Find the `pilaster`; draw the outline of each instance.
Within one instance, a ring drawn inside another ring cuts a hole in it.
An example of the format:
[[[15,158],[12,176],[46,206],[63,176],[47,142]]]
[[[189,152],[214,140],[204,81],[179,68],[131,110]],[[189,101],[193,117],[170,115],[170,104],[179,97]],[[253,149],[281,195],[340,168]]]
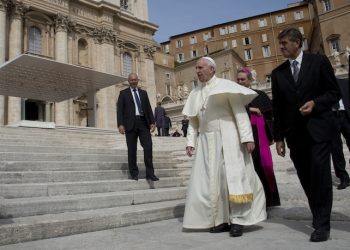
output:
[[[1,65],[5,62],[6,48],[6,15],[8,7],[8,1],[4,0],[0,0],[0,65]],[[5,121],[5,100],[4,96],[0,95],[0,126],[3,126]]]
[[[104,27],[94,29],[93,35],[95,42],[95,46],[99,49],[96,51],[98,53],[97,62],[97,70],[115,75],[114,47],[115,39],[115,33],[111,30]],[[111,86],[101,90],[96,93],[96,99],[98,104],[97,111],[97,120],[96,118],[97,127],[111,129],[117,128],[116,117],[116,97],[115,86]],[[88,116],[91,117],[90,113]]]
[[[11,2],[11,5],[7,7],[11,10],[10,25],[9,38],[10,43],[9,44],[9,58],[12,59],[18,56],[22,53],[23,49],[23,18],[26,12],[28,11],[29,7],[22,2],[16,2]],[[21,98],[17,97],[8,97],[8,124],[16,123],[20,121],[22,117],[21,116],[22,109],[21,104]],[[7,3],[10,3],[8,0]]]
[[[55,60],[64,63],[68,63],[68,31],[69,21],[68,17],[61,14],[57,14],[55,21]],[[69,117],[68,102],[67,100],[55,104],[55,123],[59,125],[68,125]]]

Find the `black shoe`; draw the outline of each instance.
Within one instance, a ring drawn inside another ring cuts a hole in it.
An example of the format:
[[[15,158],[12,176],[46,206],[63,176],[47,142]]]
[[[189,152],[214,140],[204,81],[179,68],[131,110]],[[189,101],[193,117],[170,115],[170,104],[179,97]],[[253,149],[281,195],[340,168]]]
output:
[[[148,176],[145,178],[148,180],[155,181],[159,181],[159,178],[154,175],[150,177]]]
[[[239,237],[243,235],[243,226],[241,225],[236,224],[232,224],[230,230],[230,236],[233,237]]]
[[[350,187],[350,180],[345,180],[343,179],[337,187],[338,190],[346,189],[349,185]]]
[[[138,176],[132,176],[128,179],[131,179],[137,181],[138,181]]]
[[[230,225],[229,227],[228,223],[225,223],[221,224],[217,226],[212,227],[209,232],[211,233],[215,233],[228,232],[230,229]]]
[[[317,230],[316,230],[311,234],[310,238],[310,241],[313,242],[321,242],[326,241],[328,240],[330,235],[329,231]]]

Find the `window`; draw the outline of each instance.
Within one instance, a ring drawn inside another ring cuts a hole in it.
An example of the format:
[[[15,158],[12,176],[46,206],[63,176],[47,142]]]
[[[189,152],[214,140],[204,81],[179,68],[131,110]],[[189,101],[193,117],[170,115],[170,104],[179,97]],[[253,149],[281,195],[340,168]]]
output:
[[[224,35],[228,34],[228,28],[226,27],[221,27],[219,31],[220,33],[220,35]]]
[[[230,79],[230,72],[229,71],[225,71],[221,73],[221,78],[226,79]]]
[[[304,35],[304,28],[302,27],[298,27],[298,28],[302,35]]]
[[[253,58],[253,56],[252,49],[245,49],[244,52],[244,56],[246,61],[254,59]]]
[[[243,40],[243,45],[247,45],[251,44],[251,37],[246,37],[241,39]]]
[[[207,32],[203,34],[203,40],[207,41],[210,37],[211,39],[211,33],[209,32]]]
[[[264,58],[269,57],[271,57],[271,53],[270,46],[263,46],[262,48],[263,56]]]
[[[177,53],[177,61],[179,62],[183,62],[184,60],[184,54],[183,53],[179,53],[178,55]]]
[[[166,75],[166,79],[169,80],[171,79],[171,74],[169,73],[164,74]]]
[[[267,23],[266,18],[261,18],[263,19],[259,19],[258,22],[259,27],[266,27],[267,25]]]
[[[323,0],[324,11],[327,12],[331,10],[332,10],[331,0]]]
[[[88,44],[85,39],[79,39],[78,42],[78,64],[84,66],[89,66],[88,53]]]
[[[166,45],[165,46],[164,52],[166,53],[169,53],[170,49],[169,48],[169,44],[168,44]]]
[[[237,26],[236,25],[232,25],[230,26],[229,27],[229,33],[233,33],[237,32]]]
[[[244,31],[249,30],[249,22],[244,22],[246,23],[242,23],[241,26],[241,30]]]
[[[307,39],[304,39],[303,42],[302,46],[302,50],[308,50],[308,44]]]
[[[268,38],[267,39],[267,34],[265,33],[261,35],[262,41],[263,42],[267,42]]]
[[[223,41],[223,48],[227,48],[228,46],[228,45],[227,41]]]
[[[267,74],[269,75],[266,75],[266,82],[271,82],[271,75]]]
[[[197,50],[192,50],[191,53],[191,58],[193,58],[197,57]]]
[[[283,15],[280,15],[276,16],[276,23],[278,24],[286,22],[285,21],[285,16]]]
[[[208,55],[209,51],[208,50],[208,46],[205,46],[204,49],[204,54],[207,55]]]
[[[130,54],[126,52],[123,55],[123,76],[128,76],[131,72],[132,74],[132,58]]]
[[[128,10],[129,9],[128,0],[120,0],[120,8],[124,10]]]
[[[232,47],[235,48],[237,47],[237,41],[236,40],[232,40]]]
[[[329,41],[331,52],[331,53],[335,51],[338,51],[339,53],[340,49],[339,38],[335,38],[330,40]]]
[[[294,18],[295,20],[299,20],[304,18],[303,11],[296,11],[298,12],[294,12]]]
[[[29,29],[29,52],[34,54],[38,54],[41,55],[42,53],[42,43],[41,30],[38,28],[34,26]]]
[[[192,36],[191,38],[190,36],[190,44],[194,44],[198,42],[197,41],[196,36]]]
[[[183,41],[181,40],[177,40],[176,43],[176,48],[181,48],[183,45]]]

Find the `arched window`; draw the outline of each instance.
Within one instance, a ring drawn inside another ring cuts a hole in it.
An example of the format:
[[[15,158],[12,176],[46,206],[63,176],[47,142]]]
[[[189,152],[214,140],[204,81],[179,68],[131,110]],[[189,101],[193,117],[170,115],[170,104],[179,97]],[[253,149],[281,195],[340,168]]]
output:
[[[30,53],[42,55],[42,43],[41,30],[38,28],[34,26],[31,26],[29,30],[29,48],[28,50]]]
[[[129,8],[128,0],[120,0],[120,5],[121,9],[126,10],[130,9]]]
[[[86,40],[84,39],[79,39],[78,44],[78,64],[84,66],[89,66],[88,53],[88,44]]]
[[[132,74],[132,58],[130,54],[126,52],[123,55],[123,76],[128,76],[131,72]]]

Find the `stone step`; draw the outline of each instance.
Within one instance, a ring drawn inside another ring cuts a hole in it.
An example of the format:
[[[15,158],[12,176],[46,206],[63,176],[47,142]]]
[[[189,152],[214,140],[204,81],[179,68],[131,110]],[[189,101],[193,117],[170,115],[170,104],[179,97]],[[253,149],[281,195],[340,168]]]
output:
[[[2,199],[1,202],[0,212],[1,218],[13,218],[31,216],[49,214],[56,214],[66,212],[80,211],[123,206],[134,205],[157,202],[180,199],[185,199],[187,187],[171,187],[169,188],[123,191],[104,193],[94,194],[74,195],[28,198],[6,199]]]
[[[15,152],[30,153],[34,152],[39,153],[60,153],[83,154],[109,154],[118,155],[122,154],[127,155],[127,148],[122,149],[118,149],[110,147],[101,147],[97,148],[89,147],[75,147],[74,145],[69,147],[68,145],[62,146],[63,145],[57,146],[53,145],[49,146],[35,145],[30,145],[30,147],[22,144],[15,144],[10,143],[6,144],[0,144],[0,152]],[[153,152],[153,156],[162,156],[166,155],[170,156],[181,155],[185,156],[185,151],[183,150],[179,151],[175,151],[170,149],[161,151],[155,150]],[[143,151],[141,147],[137,152],[139,155],[143,155]]]
[[[53,153],[21,152],[0,152],[0,160],[3,161],[106,161],[122,161],[127,162],[127,155],[125,154],[113,155],[115,154],[87,154]],[[155,156],[158,161],[163,160],[169,161],[171,156],[164,154],[162,155],[160,154]],[[141,159],[143,158],[143,153],[141,156],[139,153],[138,157]],[[176,161],[182,161],[177,159]]]
[[[81,182],[92,181],[107,180],[128,179],[128,170],[101,170],[93,171],[89,171],[25,171],[17,172],[10,171],[0,172],[0,184],[7,184],[30,183],[63,182]],[[187,169],[160,169],[155,171],[158,177],[164,177],[189,176],[191,170]],[[141,169],[139,176],[141,179],[146,177],[145,170]]]
[[[0,219],[0,245],[12,244],[22,242],[64,236],[108,229],[145,223],[173,218],[182,217],[184,209],[184,200],[169,201],[145,204],[118,207],[74,212],[69,212],[58,214],[51,214],[18,218]]]
[[[121,191],[136,190],[172,187],[183,187],[187,185],[189,177],[187,175],[180,177],[166,177],[160,178],[160,180],[156,182],[150,182],[140,178],[138,181],[126,179],[118,180],[105,180],[97,181],[75,182],[40,183],[14,184],[0,184],[0,196],[8,199],[13,198],[39,197],[46,196],[69,195],[112,192]]]
[[[118,162],[110,161],[112,162],[97,161],[99,162],[77,161],[29,161],[7,161],[5,162],[0,162],[0,171],[81,171],[114,170],[128,170],[128,163],[124,161]],[[153,162],[155,169],[172,169],[184,169],[192,167],[191,162],[185,162],[174,160],[167,160],[169,159],[161,160],[155,158]],[[145,168],[145,164],[141,160],[137,164],[141,174]]]

